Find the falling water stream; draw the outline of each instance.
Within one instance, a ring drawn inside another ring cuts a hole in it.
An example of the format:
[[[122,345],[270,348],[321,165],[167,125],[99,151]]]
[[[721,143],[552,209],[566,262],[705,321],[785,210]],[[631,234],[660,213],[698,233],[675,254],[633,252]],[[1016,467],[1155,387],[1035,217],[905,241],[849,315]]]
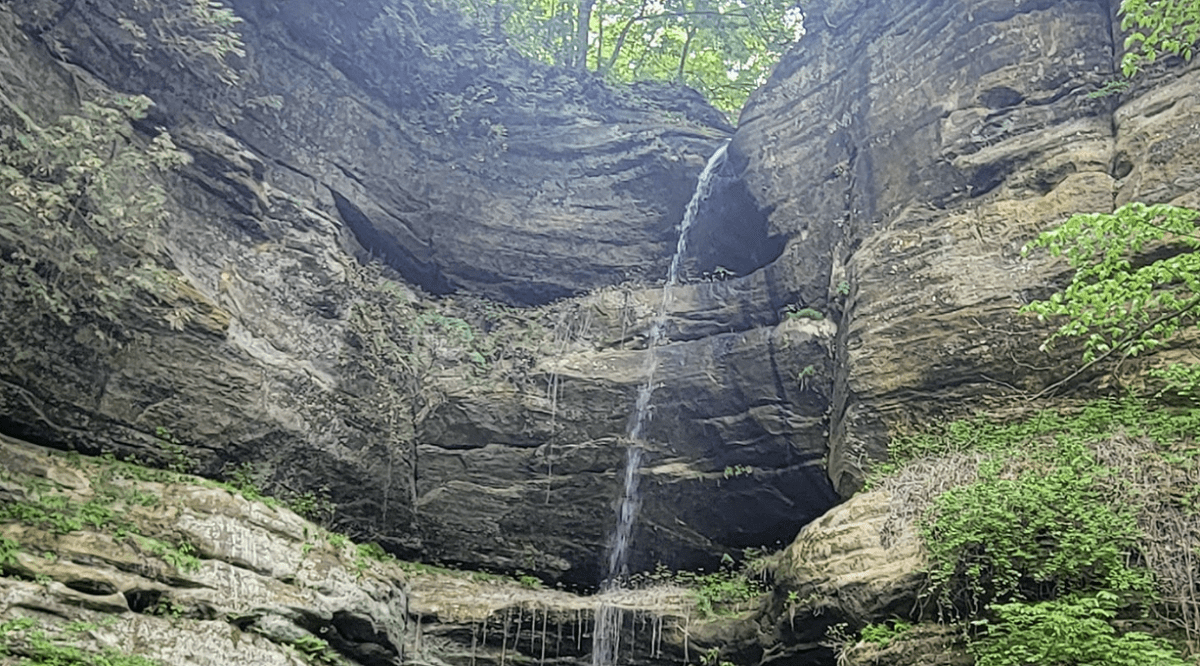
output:
[[[634,524],[640,504],[638,485],[647,425],[649,418],[658,360],[655,350],[663,341],[666,316],[671,304],[673,287],[677,285],[681,266],[687,248],[688,232],[697,215],[700,204],[711,194],[713,177],[724,161],[728,145],[728,141],[714,152],[698,178],[697,185],[678,228],[679,234],[676,249],[669,268],[658,310],[650,328],[645,358],[644,383],[640,386],[628,430],[629,446],[627,450],[623,491],[617,514],[617,523],[610,541],[607,576],[601,590],[602,594],[619,588],[628,574],[628,552]],[[596,610],[592,660],[594,666],[615,666],[620,648],[620,631],[623,621],[622,609],[602,601]]]

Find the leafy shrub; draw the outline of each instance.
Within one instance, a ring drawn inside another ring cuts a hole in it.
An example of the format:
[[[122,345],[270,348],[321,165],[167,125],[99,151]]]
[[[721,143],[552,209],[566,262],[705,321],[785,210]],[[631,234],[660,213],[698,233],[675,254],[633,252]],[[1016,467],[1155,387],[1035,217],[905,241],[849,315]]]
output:
[[[1190,663],[1180,658],[1165,641],[1139,632],[1118,633],[1109,621],[1116,617],[1118,596],[1107,592],[1099,592],[1094,595],[1076,596],[1036,603],[1014,602],[994,605],[990,608],[996,619],[976,622],[986,630],[983,636],[972,641],[970,648],[977,658],[977,666],[1027,666],[1031,664],[1059,664],[1109,666],[1186,666]]]
[[[922,535],[931,557],[930,583],[944,605],[964,600],[985,601],[1029,596],[1042,598],[1095,588],[1148,592],[1152,587],[1148,572],[1128,566],[1130,554],[1136,551],[1140,531],[1133,513],[1113,508],[1096,482],[1111,471],[1097,464],[1091,452],[1078,442],[1059,444],[1054,463],[1028,465],[1026,469],[1008,470],[1001,460],[983,466],[977,483],[952,488],[937,498],[922,522]]]
[[[1122,0],[1120,8],[1122,16],[1121,29],[1132,31],[1125,43],[1127,51],[1121,62],[1122,71],[1127,76],[1132,76],[1138,72],[1143,64],[1154,62],[1159,55],[1168,54],[1180,56],[1187,60],[1192,57],[1194,45],[1200,40],[1200,3],[1195,0]]]

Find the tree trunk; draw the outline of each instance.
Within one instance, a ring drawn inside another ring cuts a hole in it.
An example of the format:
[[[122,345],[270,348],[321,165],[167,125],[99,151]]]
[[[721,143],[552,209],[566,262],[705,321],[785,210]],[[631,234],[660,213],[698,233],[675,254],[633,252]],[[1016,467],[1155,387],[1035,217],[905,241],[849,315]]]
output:
[[[690,51],[690,45],[694,37],[696,30],[697,29],[693,27],[688,29],[687,37],[683,46],[679,62],[676,78],[678,82],[682,83],[686,65],[686,61]]]
[[[647,0],[643,0],[637,15],[631,18],[624,24],[607,62],[602,69],[598,64],[598,70],[602,73],[609,71],[614,66],[627,38],[628,34],[632,27],[637,21],[645,19],[645,12]]]
[[[588,40],[592,8],[595,0],[579,0],[575,55],[576,56],[574,65],[577,69],[586,70],[587,66]]]

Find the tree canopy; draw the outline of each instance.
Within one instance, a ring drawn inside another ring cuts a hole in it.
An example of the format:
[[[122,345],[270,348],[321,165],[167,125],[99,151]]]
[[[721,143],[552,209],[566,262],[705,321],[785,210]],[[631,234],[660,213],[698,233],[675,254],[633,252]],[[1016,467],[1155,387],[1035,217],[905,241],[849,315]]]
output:
[[[507,36],[512,45],[530,57],[552,64],[599,72],[614,81],[656,80],[681,82],[700,90],[714,105],[726,111],[737,111],[751,91],[763,83],[776,60],[803,34],[802,13],[793,0],[445,0],[460,8],[486,31]]]

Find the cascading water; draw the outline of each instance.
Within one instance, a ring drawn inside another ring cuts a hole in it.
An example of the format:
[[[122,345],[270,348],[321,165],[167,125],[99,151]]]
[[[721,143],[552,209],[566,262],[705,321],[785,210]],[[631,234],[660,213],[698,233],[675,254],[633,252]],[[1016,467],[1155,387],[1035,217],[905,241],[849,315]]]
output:
[[[628,552],[634,524],[640,503],[638,486],[646,426],[649,420],[651,401],[654,392],[657,363],[656,347],[663,341],[666,316],[671,304],[672,290],[678,283],[680,268],[687,248],[688,232],[697,215],[701,202],[708,198],[717,169],[723,164],[728,146],[728,140],[712,154],[698,179],[696,188],[679,225],[679,234],[676,249],[669,268],[658,310],[649,331],[644,373],[646,379],[640,387],[627,433],[630,444],[627,450],[623,492],[617,515],[617,523],[610,542],[607,577],[602,587],[602,594],[619,588],[628,574],[627,565]],[[615,666],[620,648],[620,630],[623,623],[623,615],[619,607],[601,602],[596,610],[593,640],[593,666]]]

